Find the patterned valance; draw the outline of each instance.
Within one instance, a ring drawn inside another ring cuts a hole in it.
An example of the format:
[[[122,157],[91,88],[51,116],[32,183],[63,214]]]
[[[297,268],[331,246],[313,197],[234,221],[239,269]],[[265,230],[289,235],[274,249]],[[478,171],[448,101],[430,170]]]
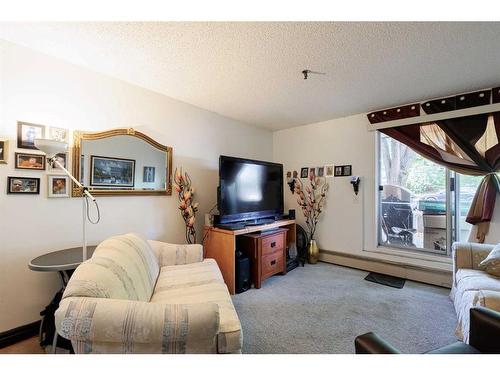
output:
[[[393,108],[370,113],[367,116],[371,124],[376,123],[406,118],[420,116],[420,104],[411,104],[407,105]]]
[[[416,118],[414,123],[379,128],[379,131],[404,144],[425,158],[459,173],[470,175],[480,175],[484,176],[477,190],[466,219],[469,224],[477,225],[476,237],[479,242],[484,241],[493,213],[497,194],[500,190],[500,115],[500,111],[490,111],[491,107],[487,107],[484,111],[469,115],[461,116],[445,115],[438,119],[434,116]],[[416,117],[420,107],[428,115],[499,103],[500,99],[500,88],[496,88],[457,95],[375,112],[368,114],[368,118],[371,124],[381,122]]]
[[[367,114],[368,119],[371,124],[420,116],[420,108],[427,114],[432,114],[474,107],[491,104],[500,103],[500,87],[495,88],[489,89],[431,100],[420,103],[415,103],[383,110],[372,112]]]

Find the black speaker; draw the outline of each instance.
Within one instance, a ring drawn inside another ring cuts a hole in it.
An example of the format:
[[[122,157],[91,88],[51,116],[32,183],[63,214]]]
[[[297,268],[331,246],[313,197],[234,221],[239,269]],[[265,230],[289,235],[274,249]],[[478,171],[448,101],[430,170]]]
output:
[[[288,219],[293,220],[295,219],[295,209],[289,209]]]
[[[249,258],[242,255],[241,256],[237,256],[236,261],[236,291],[237,294],[244,292],[249,289],[250,289],[251,285],[250,262]]]

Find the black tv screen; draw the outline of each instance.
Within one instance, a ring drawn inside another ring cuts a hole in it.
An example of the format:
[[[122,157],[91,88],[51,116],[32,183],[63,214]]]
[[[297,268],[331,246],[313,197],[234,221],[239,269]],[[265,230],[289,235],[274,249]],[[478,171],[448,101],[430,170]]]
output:
[[[275,163],[245,159],[224,156],[220,156],[219,163],[219,184],[218,205],[221,223],[268,218],[283,214],[283,165]]]

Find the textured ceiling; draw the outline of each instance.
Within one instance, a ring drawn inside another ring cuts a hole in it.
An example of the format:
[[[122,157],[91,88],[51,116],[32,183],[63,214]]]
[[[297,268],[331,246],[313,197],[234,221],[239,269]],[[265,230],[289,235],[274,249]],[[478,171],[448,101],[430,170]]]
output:
[[[499,84],[500,41],[500,23],[424,23],[258,22],[244,23],[222,22],[93,23],[0,23],[0,38],[35,49],[85,67],[141,86],[174,98],[252,125],[275,130],[369,111],[408,102],[487,87]],[[327,75],[312,75],[305,81],[300,73],[304,68],[325,72]]]

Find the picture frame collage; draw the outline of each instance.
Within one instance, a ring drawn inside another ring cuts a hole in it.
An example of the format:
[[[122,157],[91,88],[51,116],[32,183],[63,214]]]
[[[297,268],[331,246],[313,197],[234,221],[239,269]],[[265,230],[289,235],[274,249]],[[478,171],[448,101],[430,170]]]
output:
[[[328,164],[323,166],[317,167],[302,167],[300,171],[300,178],[304,179],[305,178],[311,178],[311,176],[328,178],[333,177],[343,177],[352,175],[352,165],[340,165]]]
[[[41,172],[47,172],[47,198],[66,198],[71,196],[71,182],[69,177],[65,175],[59,166],[50,164],[45,154],[40,153],[35,144],[35,138],[46,138],[62,142],[68,143],[70,134],[68,129],[32,123],[31,122],[17,121],[17,136],[13,162],[15,171],[26,171],[31,174],[36,171]],[[135,185],[135,160],[93,155],[89,155],[90,173],[89,180],[91,186],[126,189],[133,189]],[[17,175],[7,177],[7,194],[40,194],[40,177],[22,176]],[[156,179],[156,166],[143,166],[142,180],[143,184],[154,184]],[[9,164],[9,149],[10,141],[6,138],[0,138],[0,164]],[[57,161],[65,168],[69,168],[69,152],[56,154]],[[82,155],[81,164],[82,168],[81,179],[83,179],[83,167],[85,160]],[[114,172],[109,176],[110,170]]]
[[[35,170],[41,172],[50,171],[47,175],[47,198],[66,198],[70,197],[70,181],[69,177],[62,173],[61,168],[55,165],[49,165],[46,155],[39,152],[34,143],[35,139],[40,138],[46,138],[67,143],[69,139],[69,130],[61,127],[54,127],[27,122],[17,121],[17,149],[14,153],[14,169],[20,171],[28,171],[32,174]],[[15,194],[40,195],[41,185],[41,178],[32,176],[7,176],[7,194]],[[0,138],[0,164],[9,164],[9,139]],[[69,166],[69,152],[56,155],[57,160],[66,168]]]

